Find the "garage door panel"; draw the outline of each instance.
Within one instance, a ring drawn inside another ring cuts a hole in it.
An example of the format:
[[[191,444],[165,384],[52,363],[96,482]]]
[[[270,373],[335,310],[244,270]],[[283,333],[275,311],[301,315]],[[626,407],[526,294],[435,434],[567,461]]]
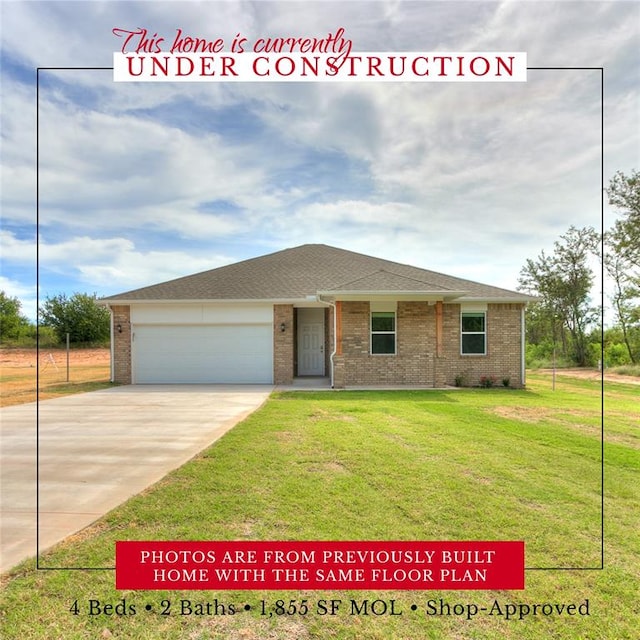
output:
[[[148,326],[134,326],[133,353],[134,383],[271,383],[273,374],[272,337],[272,325],[248,325],[240,326],[218,325],[196,326],[183,325],[169,326]]]

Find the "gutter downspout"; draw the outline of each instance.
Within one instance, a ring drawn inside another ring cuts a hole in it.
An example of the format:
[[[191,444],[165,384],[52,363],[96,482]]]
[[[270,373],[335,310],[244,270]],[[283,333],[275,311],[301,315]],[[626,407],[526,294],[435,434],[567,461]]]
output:
[[[337,351],[337,312],[335,303],[324,300],[322,300],[321,296],[317,295],[316,297],[317,301],[323,304],[327,305],[333,309],[333,349],[330,355],[330,385],[333,390],[334,387],[334,357]]]

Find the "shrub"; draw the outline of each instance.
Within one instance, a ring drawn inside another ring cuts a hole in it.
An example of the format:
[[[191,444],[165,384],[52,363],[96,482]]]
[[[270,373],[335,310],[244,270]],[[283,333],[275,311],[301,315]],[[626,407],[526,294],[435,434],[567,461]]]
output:
[[[502,383],[503,387],[508,388],[510,385],[510,377],[506,376],[502,378]]]
[[[610,367],[621,366],[631,364],[631,361],[628,350],[625,344],[621,343],[614,343],[606,346],[604,354],[604,361],[605,367]]]
[[[619,366],[609,371],[619,375],[626,375],[631,376],[640,377],[640,365],[636,364],[637,365],[629,365]]]
[[[10,346],[17,343],[18,344],[27,337],[29,333],[34,327],[27,317],[23,315],[21,311],[22,305],[18,298],[8,296],[4,291],[0,291],[0,341],[3,345]]]
[[[539,368],[533,365],[536,363],[544,363],[552,360],[553,354],[553,344],[549,341],[545,341],[538,344],[527,343],[525,357],[527,367],[532,368]]]
[[[42,304],[39,312],[42,326],[52,327],[61,343],[65,343],[67,332],[70,337],[70,342],[76,344],[100,344],[109,340],[110,332],[110,313],[106,308],[98,305],[96,294],[91,295],[80,293],[76,293],[69,298],[64,294],[49,298]]]
[[[37,333],[37,343],[40,348],[55,348],[65,346],[59,340],[56,332],[52,327],[44,326],[39,326]],[[35,345],[36,342],[36,334],[34,330],[33,339]]]
[[[480,379],[480,386],[483,388],[491,388],[495,386],[497,381],[496,377],[492,375],[488,375],[490,376],[482,376]]]

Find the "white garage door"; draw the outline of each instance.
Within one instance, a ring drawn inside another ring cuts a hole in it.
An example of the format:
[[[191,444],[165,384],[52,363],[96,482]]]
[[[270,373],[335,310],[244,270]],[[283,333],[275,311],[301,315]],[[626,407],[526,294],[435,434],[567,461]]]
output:
[[[193,326],[183,325],[163,326],[137,325],[133,329],[132,359],[134,383],[271,383],[273,379],[272,325],[246,325],[242,326],[224,325]]]

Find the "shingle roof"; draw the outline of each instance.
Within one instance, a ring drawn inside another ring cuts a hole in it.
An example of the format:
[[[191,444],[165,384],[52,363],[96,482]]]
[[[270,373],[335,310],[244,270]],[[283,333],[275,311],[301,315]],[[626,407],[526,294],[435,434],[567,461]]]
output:
[[[510,301],[525,301],[533,299],[523,294],[419,268],[320,244],[307,244],[233,264],[104,298],[105,302],[212,300],[290,300],[303,299],[321,292],[349,292],[360,291],[445,293],[450,292],[468,299],[490,299]]]
[[[428,289],[430,291],[449,291],[444,286],[429,282],[425,279],[422,280],[388,271],[384,269],[380,269],[347,283],[343,283],[331,289],[339,291],[350,292],[362,291],[364,292],[379,291],[424,291]]]

